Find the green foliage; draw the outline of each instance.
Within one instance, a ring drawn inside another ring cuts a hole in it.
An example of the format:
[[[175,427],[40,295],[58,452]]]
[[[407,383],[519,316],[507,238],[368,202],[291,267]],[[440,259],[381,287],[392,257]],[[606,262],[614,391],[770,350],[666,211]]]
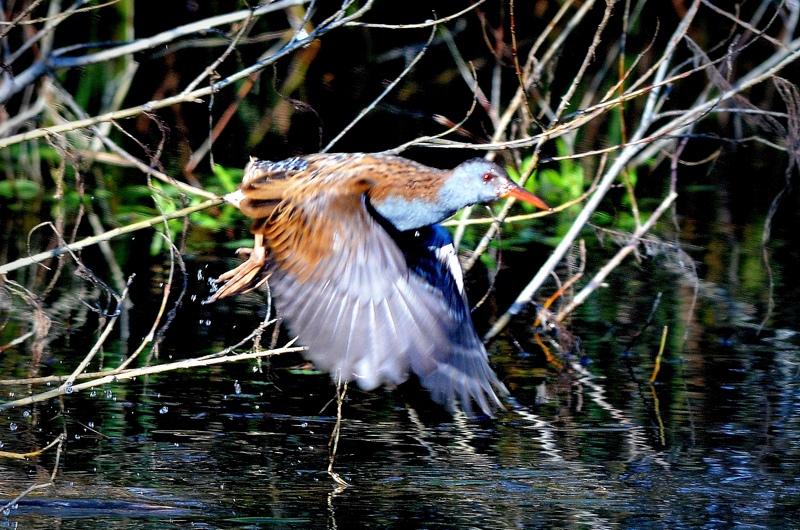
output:
[[[153,179],[148,186],[142,183],[128,184],[116,189],[116,183],[123,180],[119,174],[103,173],[108,188],[97,186],[87,187],[87,191],[82,194],[74,187],[75,167],[70,164],[63,165],[62,157],[57,150],[49,146],[40,146],[37,151],[37,160],[50,166],[50,175],[53,181],[63,181],[63,193],[56,199],[52,182],[46,181],[42,183],[27,178],[23,169],[14,169],[14,173],[19,173],[20,178],[0,180],[0,204],[9,211],[28,210],[31,202],[38,199],[49,209],[53,218],[75,215],[82,206],[100,214],[108,213],[112,217],[103,219],[104,223],[129,224],[170,213],[183,208],[203,202],[206,198],[189,196],[173,186]],[[243,218],[236,208],[228,205],[218,208],[196,212],[190,216],[191,224],[208,232],[217,232],[241,222]],[[242,168],[227,168],[215,164],[213,176],[203,187],[209,191],[221,195],[235,191],[243,173]],[[183,220],[176,219],[155,227],[161,233],[154,235],[151,245],[151,253],[156,254],[164,250],[166,241],[162,235],[168,233],[173,242],[184,228]],[[20,146],[14,146],[10,149],[19,152]],[[20,157],[19,153],[14,153],[15,159]]]
[[[28,180],[5,180],[0,182],[0,198],[9,199],[16,199],[24,201],[32,200],[42,193],[42,189],[40,184],[36,182]]]
[[[560,161],[558,169],[550,168],[537,168],[525,184],[527,190],[536,194],[552,206],[562,204],[573,200],[581,196],[584,191],[584,173],[583,168],[580,164],[569,158],[570,152],[568,145],[563,139],[556,139],[555,144]],[[545,238],[538,236],[530,240],[518,239],[514,244],[523,244],[533,241],[543,242],[553,247],[568,230],[572,223],[574,216],[581,210],[581,205],[577,204],[553,217],[557,224],[553,237]],[[530,156],[524,159],[520,169],[523,174],[530,172],[534,157]],[[506,168],[510,174],[516,181],[520,175],[515,168]],[[524,203],[520,206],[527,212],[537,211],[534,207]],[[520,231],[523,236],[530,231]]]
[[[150,185],[136,184],[123,187],[116,196],[120,202],[115,211],[115,220],[122,224],[128,224],[166,214],[190,206],[202,203],[206,198],[187,196],[174,186],[153,180]],[[231,206],[224,206],[216,209],[202,211],[191,214],[189,218],[192,225],[212,232],[217,232],[235,224],[241,217],[237,209]],[[243,169],[233,169],[215,165],[213,181],[204,186],[208,190],[221,195],[235,190],[243,172]],[[167,240],[162,236],[167,235],[173,243],[184,228],[183,219],[173,219],[154,228],[160,233],[154,234],[149,251],[154,255],[164,251]]]
[[[593,214],[592,219],[592,223],[597,226],[611,229],[622,232],[633,233],[637,228],[635,218],[631,212],[627,210],[620,210],[613,214],[602,211],[598,211]]]
[[[196,212],[190,215],[189,219],[192,225],[203,228],[211,232],[219,231],[234,224],[239,215],[237,209],[231,206],[224,206],[219,209]],[[170,213],[180,208],[201,203],[206,199],[195,197],[185,203],[185,199],[178,202],[175,196],[177,192],[174,188],[158,185],[159,189],[168,193],[164,194],[158,193],[152,195],[160,210],[166,213]],[[183,219],[173,219],[168,222],[169,234],[174,243],[176,235],[180,233],[183,228]],[[151,254],[155,255],[163,250],[163,246],[166,242],[163,237],[155,234],[151,246]],[[216,173],[230,176],[230,172],[222,171],[222,168],[215,168]],[[164,224],[158,230],[165,234]],[[223,182],[223,187],[227,188],[230,183]]]
[[[539,194],[549,205],[560,204],[576,199],[584,192],[584,174],[583,167],[572,159],[566,158],[571,154],[565,141],[558,138],[555,142],[558,156],[560,157],[558,170],[551,168],[540,168],[526,184],[526,188],[530,191]],[[523,172],[528,171],[532,160],[530,156],[523,161]],[[571,208],[575,211],[580,210],[580,204]]]
[[[763,256],[761,251],[762,223],[755,223],[745,226],[742,232],[741,250],[739,255],[740,265],[739,271],[740,281],[739,289],[741,295],[757,299],[762,298],[767,290],[769,282],[766,271],[764,267]],[[780,285],[781,270],[774,271],[776,282]],[[780,242],[772,242],[771,247],[780,246]]]
[[[218,164],[214,164],[214,175],[217,179],[221,188],[224,193],[230,193],[236,190],[239,182],[240,182],[243,175],[243,170],[237,168],[233,169],[229,168],[225,168]]]

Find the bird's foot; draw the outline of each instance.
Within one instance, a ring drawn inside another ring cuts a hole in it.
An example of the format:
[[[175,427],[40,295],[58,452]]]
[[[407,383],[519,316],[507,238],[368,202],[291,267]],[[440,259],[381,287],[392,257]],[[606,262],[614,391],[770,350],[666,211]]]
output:
[[[207,304],[226,297],[238,294],[242,294],[261,287],[269,279],[269,272],[266,247],[257,240],[253,249],[237,249],[237,255],[249,254],[248,259],[235,268],[221,275],[212,282],[216,290],[202,303]]]

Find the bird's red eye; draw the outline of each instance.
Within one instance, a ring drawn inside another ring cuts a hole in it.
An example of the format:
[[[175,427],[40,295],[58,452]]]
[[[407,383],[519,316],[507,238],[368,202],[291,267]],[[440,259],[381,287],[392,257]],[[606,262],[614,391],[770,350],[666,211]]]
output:
[[[495,177],[492,173],[486,173],[484,174],[483,174],[482,178],[485,183],[491,182]]]

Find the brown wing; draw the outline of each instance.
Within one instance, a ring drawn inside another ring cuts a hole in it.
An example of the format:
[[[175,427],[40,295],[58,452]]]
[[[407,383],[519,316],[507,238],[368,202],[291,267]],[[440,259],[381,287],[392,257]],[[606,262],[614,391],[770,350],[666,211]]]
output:
[[[252,157],[244,170],[242,182],[239,190],[226,196],[228,201],[241,208],[244,204],[250,217],[256,218],[255,226],[262,226],[273,214],[282,202],[287,190],[292,184],[294,178],[308,167],[308,162],[301,158],[294,158],[278,162],[264,161]],[[256,234],[254,248],[250,250],[248,259],[235,268],[222,275],[214,282],[216,288],[204,303],[210,303],[226,297],[245,293],[258,288],[268,281],[271,271],[268,252],[263,236]]]

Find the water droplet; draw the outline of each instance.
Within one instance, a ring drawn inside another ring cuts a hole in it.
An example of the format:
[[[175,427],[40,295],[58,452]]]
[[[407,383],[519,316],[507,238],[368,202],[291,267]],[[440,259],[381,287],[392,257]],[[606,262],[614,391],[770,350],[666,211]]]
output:
[[[31,416],[31,412],[28,410],[27,410],[23,412],[23,417],[25,418],[29,418]]]
[[[67,381],[65,384],[65,386],[64,390],[66,394],[72,394],[73,392],[73,386],[72,382]]]
[[[90,394],[90,397],[96,397],[96,391],[93,389]]]
[[[46,384],[46,386],[49,386],[47,387],[51,386],[51,382],[48,381]]]
[[[10,510],[11,509],[7,508],[2,511],[3,515],[8,516],[10,514]]]
[[[93,421],[89,421],[88,423],[88,427],[91,429],[95,428],[94,427],[94,423]]]
[[[74,436],[75,440],[79,440],[81,438],[80,434],[75,434]]]
[[[254,373],[258,371],[258,368],[255,364],[252,368],[252,370]]]
[[[1,449],[4,445],[4,444],[1,440],[0,442],[0,447]]]
[[[166,414],[168,411],[168,407],[163,405],[159,411],[160,414]]]
[[[241,394],[241,387],[237,379],[234,383],[234,391],[236,395]]]
[[[302,424],[301,422],[301,428],[306,428],[308,426],[307,422],[303,422]]]
[[[190,300],[193,302],[196,301],[197,297],[197,295],[194,295],[194,294],[190,296]]]
[[[17,430],[18,429],[18,425],[17,424],[12,422],[9,426],[9,429],[13,432]]]

